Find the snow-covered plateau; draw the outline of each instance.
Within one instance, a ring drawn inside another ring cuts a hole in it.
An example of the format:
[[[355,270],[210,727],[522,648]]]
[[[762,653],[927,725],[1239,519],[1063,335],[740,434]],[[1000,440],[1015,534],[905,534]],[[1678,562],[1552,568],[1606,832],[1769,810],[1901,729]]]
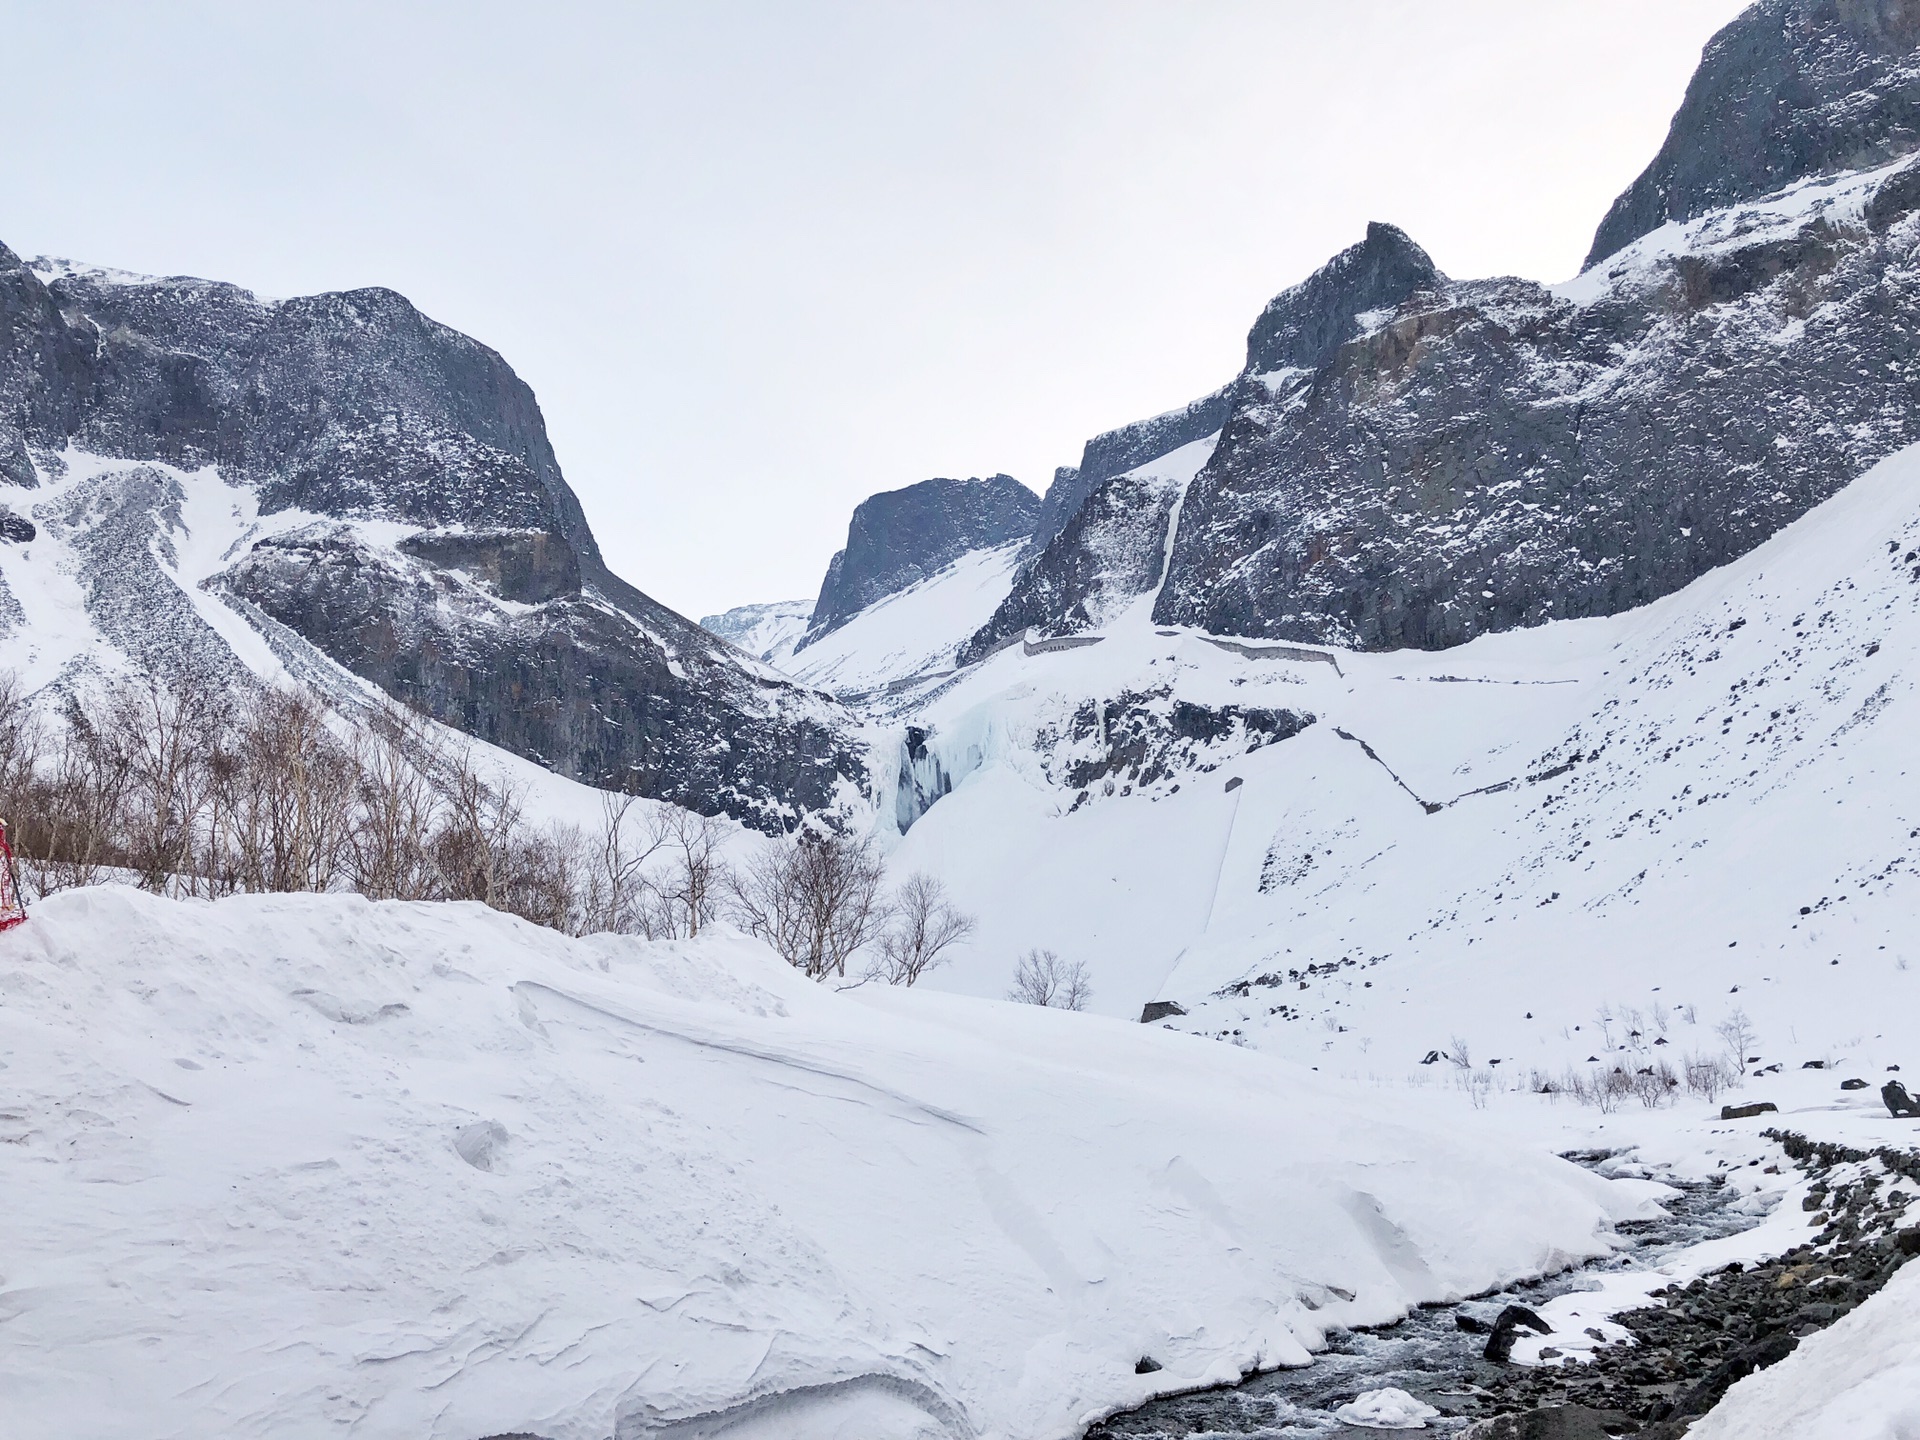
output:
[[[477,907],[292,895],[181,903],[111,886],[57,894],[1,944],[0,1379],[9,1437],[421,1436],[1068,1437],[1113,1408],[1264,1365],[1304,1362],[1328,1326],[1372,1322],[1611,1250],[1610,1221],[1648,1213],[1649,1186],[1610,1182],[1463,1119],[1442,1127],[1396,1120],[1388,1106],[1294,1065],[1190,1036],[1074,1014],[872,986],[839,993],[805,980],[755,943],[729,934],[664,945],[608,936],[575,941]]]

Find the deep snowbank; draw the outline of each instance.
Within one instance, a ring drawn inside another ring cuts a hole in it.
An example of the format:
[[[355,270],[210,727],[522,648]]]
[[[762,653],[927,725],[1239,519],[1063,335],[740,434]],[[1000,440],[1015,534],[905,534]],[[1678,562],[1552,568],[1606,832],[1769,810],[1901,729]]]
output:
[[[107,889],[60,894],[0,944],[0,1387],[13,1440],[207,1435],[640,1436],[753,1435],[1066,1436],[1098,1411],[1255,1364],[1303,1360],[1323,1324],[1371,1320],[1605,1249],[1607,1212],[1625,1213],[1626,1192],[1544,1155],[1391,1123],[1373,1098],[1234,1047],[1103,1019],[924,994],[822,991],[738,937],[681,945],[568,939],[468,905],[378,905],[343,897],[262,897],[207,905]],[[1143,1354],[1166,1368],[1136,1377]]]
[[[1689,1440],[1916,1440],[1920,1435],[1920,1264],[1910,1263],[1879,1293],[1829,1328],[1809,1337],[1783,1361],[1736,1384],[1717,1408],[1689,1431]]]

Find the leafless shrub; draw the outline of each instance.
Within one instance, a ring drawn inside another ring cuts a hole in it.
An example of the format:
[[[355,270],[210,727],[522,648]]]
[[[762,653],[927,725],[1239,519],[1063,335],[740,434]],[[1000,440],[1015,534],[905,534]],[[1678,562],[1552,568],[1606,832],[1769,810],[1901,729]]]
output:
[[[1462,1072],[1469,1071],[1472,1067],[1470,1044],[1466,1038],[1457,1034],[1450,1038],[1445,1055],[1449,1062]]]
[[[158,677],[117,689],[106,699],[95,742],[113,754],[128,774],[123,825],[126,863],[138,874],[142,888],[164,893],[177,876],[193,873],[203,817],[212,800],[214,771],[205,761],[218,747],[228,720],[226,693],[184,670],[165,683]]]
[[[890,915],[880,896],[884,868],[864,841],[804,830],[794,841],[762,850],[731,884],[733,913],[742,928],[767,942],[790,963],[813,979],[845,975],[849,960],[882,932]]]
[[[1027,952],[1018,962],[1012,987],[1006,997],[1011,1000],[1038,1006],[1079,1011],[1088,1008],[1092,993],[1089,973],[1084,961],[1065,962],[1052,950],[1034,949]]]
[[[358,808],[347,838],[348,878],[351,887],[375,900],[419,900],[434,896],[437,878],[427,846],[437,821],[438,799],[427,772],[419,762],[421,743],[418,721],[408,712],[394,708],[377,714],[356,749]]]
[[[1684,1062],[1685,1083],[1689,1093],[1711,1104],[1716,1101],[1721,1091],[1736,1083],[1739,1073],[1738,1068],[1730,1068],[1723,1057],[1694,1054]]]
[[[1750,1020],[1743,1009],[1737,1007],[1715,1028],[1725,1047],[1734,1072],[1733,1084],[1737,1086],[1743,1082],[1748,1058],[1755,1046],[1757,1037]]]
[[[951,958],[945,952],[974,933],[975,921],[948,902],[943,884],[932,876],[916,873],[907,879],[892,899],[893,921],[882,931],[877,947],[878,955],[870,972],[892,984],[911,986],[927,972]]]
[[[230,733],[217,737],[207,754],[210,776],[205,858],[190,873],[189,888],[209,893],[331,891],[352,869],[356,814],[363,802],[365,762],[329,731],[324,710],[306,694],[267,687],[250,698],[237,715]]]

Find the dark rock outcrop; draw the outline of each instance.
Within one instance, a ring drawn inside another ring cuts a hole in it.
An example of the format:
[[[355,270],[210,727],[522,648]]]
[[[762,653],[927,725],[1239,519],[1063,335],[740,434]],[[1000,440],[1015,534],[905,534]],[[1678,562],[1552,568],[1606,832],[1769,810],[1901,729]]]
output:
[[[1358,317],[1381,310],[1398,308],[1410,295],[1439,286],[1444,278],[1424,251],[1396,226],[1371,222],[1364,240],[1336,256],[1307,280],[1271,300],[1248,335],[1245,372],[1256,377],[1286,370],[1316,371],[1325,366],[1356,333]]]
[[[1711,39],[1661,150],[1642,175],[1619,197],[1598,229],[1588,261],[1592,266],[1669,221],[1693,219],[1715,209],[1768,194],[1801,177],[1868,168],[1920,148],[1920,68],[1913,53],[1920,44],[1920,5],[1912,0],[1761,0]]]
[[[1045,496],[1031,537],[1035,552],[1044,550],[1088,498],[1107,481],[1216,432],[1231,409],[1232,399],[1226,387],[1172,412],[1107,431],[1086,441],[1079,465],[1059,468]]]
[[[846,546],[833,557],[823,582],[806,635],[799,648],[840,627],[861,610],[932,575],[968,553],[1021,540],[1031,532],[1040,507],[1038,496],[1004,473],[985,479],[933,479],[870,497],[853,510]]]
[[[1045,496],[1026,557],[1005,601],[959,652],[961,664],[980,660],[1033,628],[1057,635],[1103,623],[1110,604],[1137,595],[1157,582],[1164,565],[1166,531],[1179,488],[1147,472],[1154,462],[1216,433],[1234,404],[1230,386],[1172,412],[1101,434],[1086,442],[1079,467],[1061,467]]]
[[[39,519],[61,527],[85,558],[88,613],[111,640],[147,663],[236,664],[151,557],[180,527],[181,490],[168,471],[215,467],[225,483],[252,491],[264,516],[295,509],[337,520],[263,538],[211,581],[274,639],[279,625],[336,662],[450,724],[570,775],[778,828],[834,801],[842,780],[864,776],[848,720],[829,699],[751,669],[729,647],[611,574],[553,455],[535,397],[500,356],[380,288],[268,302],[234,286],[192,279],[132,277],[53,261],[27,265],[0,248],[0,482],[30,489],[61,469],[67,448],[130,463],[89,480]],[[412,527],[396,544],[369,538],[367,520]]]

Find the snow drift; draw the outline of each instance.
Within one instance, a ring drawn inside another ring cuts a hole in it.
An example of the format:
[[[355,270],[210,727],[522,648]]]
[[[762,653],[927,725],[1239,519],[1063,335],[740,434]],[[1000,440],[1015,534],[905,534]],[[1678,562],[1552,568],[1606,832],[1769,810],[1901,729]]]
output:
[[[113,888],[61,893],[0,941],[0,1384],[15,1440],[205,1435],[640,1436],[1067,1436],[1111,1408],[1262,1365],[1303,1362],[1327,1325],[1368,1322],[1607,1250],[1609,1221],[1639,1203],[1574,1166],[1487,1140],[1423,1133],[1310,1072],[1208,1040],[1090,1017],[913,992],[821,990],[732,934],[681,944],[567,938],[470,905],[372,904],[353,897],[281,896],[186,904]]]

